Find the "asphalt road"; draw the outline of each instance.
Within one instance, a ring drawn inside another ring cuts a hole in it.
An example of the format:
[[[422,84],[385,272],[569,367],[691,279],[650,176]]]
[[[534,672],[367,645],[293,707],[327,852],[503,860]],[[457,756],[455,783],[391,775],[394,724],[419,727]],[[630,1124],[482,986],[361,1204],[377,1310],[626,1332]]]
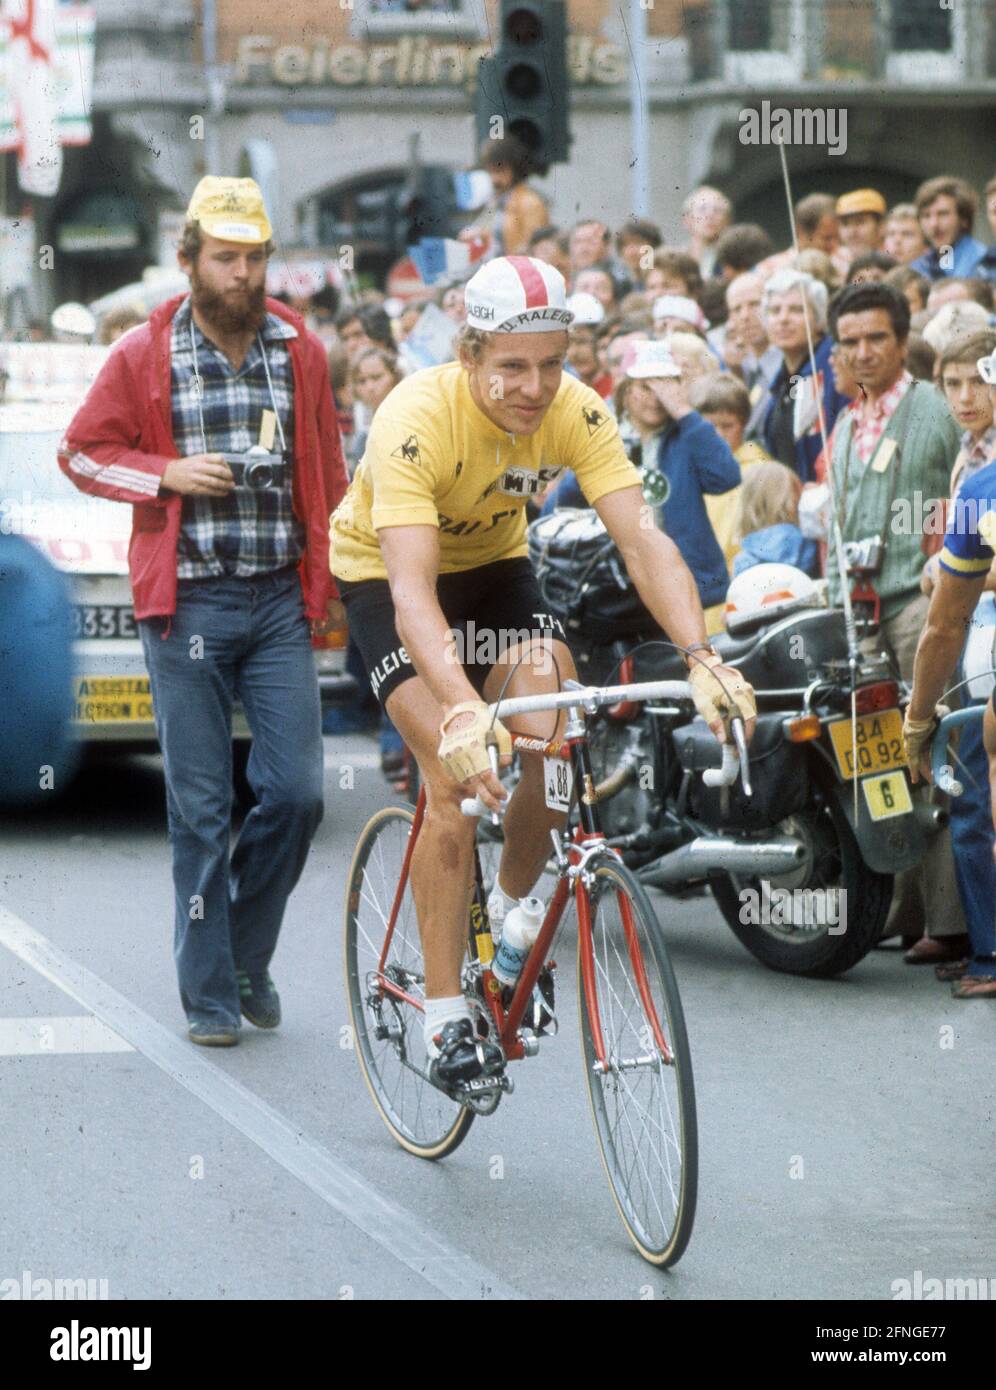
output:
[[[237,1049],[207,1052],[187,1044],[171,955],[172,895],[159,760],[102,760],[86,769],[67,795],[38,811],[0,820],[0,1202],[0,1279],[104,1279],[111,1298],[592,1298],[889,1299],[896,1279],[993,1277],[991,1150],[993,1106],[991,1009],[985,1002],[955,1002],[929,969],[905,967],[894,951],[876,951],[841,981],[813,982],[768,973],[740,948],[708,898],[679,904],[655,895],[678,976],[691,1039],[700,1125],[701,1171],[697,1223],[689,1249],[674,1271],[657,1272],[631,1250],[603,1177],[586,1101],[571,979],[560,981],[560,1035],[515,1069],[516,1090],[490,1119],[477,1119],[461,1149],[437,1165],[413,1159],[392,1143],[370,1101],[348,1042],[341,941],[344,880],[356,838],[367,817],[388,799],[371,740],[326,739],[327,814],[290,907],[273,969],[286,1022],[273,1034],[247,1028]],[[341,789],[343,762],[355,768],[353,789]]]

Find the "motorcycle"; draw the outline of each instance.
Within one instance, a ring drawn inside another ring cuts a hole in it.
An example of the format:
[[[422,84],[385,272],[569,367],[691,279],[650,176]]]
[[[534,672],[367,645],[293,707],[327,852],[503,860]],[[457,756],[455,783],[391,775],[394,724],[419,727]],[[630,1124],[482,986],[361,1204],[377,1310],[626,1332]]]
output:
[[[894,875],[921,862],[930,833],[945,824],[946,812],[913,797],[903,752],[901,707],[907,695],[883,657],[861,660],[856,672],[856,739],[852,738],[851,681],[844,615],[807,597],[759,613],[712,641],[726,664],[739,669],[755,690],[759,710],[746,781],[724,786],[723,751],[704,722],[683,704],[619,705],[594,718],[589,730],[596,796],[607,837],[644,884],[677,898],[710,891],[728,924],[748,951],[773,970],[823,979],[851,969],[879,941],[891,901]],[[531,542],[544,594],[566,626],[584,684],[687,679],[685,660],[651,624],[610,640],[586,640],[587,623],[548,579],[539,550]],[[590,586],[599,566],[578,566],[574,555],[570,569]],[[560,514],[533,523],[549,532]]]

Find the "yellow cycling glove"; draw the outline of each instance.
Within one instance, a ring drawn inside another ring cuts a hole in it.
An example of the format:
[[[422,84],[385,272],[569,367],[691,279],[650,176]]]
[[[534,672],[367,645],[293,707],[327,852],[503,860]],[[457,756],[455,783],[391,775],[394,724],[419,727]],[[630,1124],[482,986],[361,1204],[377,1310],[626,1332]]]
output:
[[[497,745],[500,756],[510,755],[512,751],[511,735],[498,719],[493,721],[488,705],[482,701],[467,701],[456,705],[449,712],[440,727],[441,740],[438,751],[439,759],[458,783],[475,775],[492,770],[487,749],[489,743]],[[458,727],[452,727],[456,720]]]

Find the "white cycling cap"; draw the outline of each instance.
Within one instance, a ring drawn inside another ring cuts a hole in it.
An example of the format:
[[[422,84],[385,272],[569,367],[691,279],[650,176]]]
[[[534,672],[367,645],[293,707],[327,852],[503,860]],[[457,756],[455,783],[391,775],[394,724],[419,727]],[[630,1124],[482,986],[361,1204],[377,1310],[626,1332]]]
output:
[[[567,306],[565,279],[554,267],[538,259],[518,255],[496,258],[486,263],[467,283],[465,289],[466,325],[480,330],[506,333],[564,331],[569,328],[575,316]]]
[[[593,295],[586,292],[578,292],[571,295],[566,301],[568,309],[573,313],[573,326],[592,325],[599,323],[604,319],[605,314],[604,305]]]
[[[693,300],[685,296],[669,295],[660,295],[652,303],[653,322],[658,323],[667,318],[678,319],[688,323],[703,332],[708,329],[709,323],[699,305]]]
[[[90,310],[83,304],[76,302],[66,302],[56,308],[51,315],[50,321],[53,331],[83,338],[91,337],[96,329],[96,319]]]
[[[645,340],[632,343],[624,360],[625,375],[630,379],[677,378],[681,376],[681,366],[674,360],[669,343],[665,340]]]

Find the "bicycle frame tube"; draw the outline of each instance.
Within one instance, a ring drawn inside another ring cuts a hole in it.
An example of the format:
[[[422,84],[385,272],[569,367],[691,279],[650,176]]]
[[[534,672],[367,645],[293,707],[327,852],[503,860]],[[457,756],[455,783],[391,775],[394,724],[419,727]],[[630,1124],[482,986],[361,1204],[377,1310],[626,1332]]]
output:
[[[392,905],[383,947],[378,966],[378,977],[384,989],[421,1010],[424,1006],[384,978],[384,970],[400,906],[408,880],[412,855],[425,814],[426,792],[424,786],[420,790],[413,822],[397,887]]]
[[[508,1058],[523,1057],[523,1046],[516,1035],[546,959],[546,954],[558,927],[570,893],[570,880],[561,873],[538,936],[524,964],[507,1011],[503,1009],[499,990],[489,991],[489,1001],[502,1044]],[[563,743],[547,743],[543,750],[547,756],[570,757],[579,797],[581,823],[576,832],[573,844],[576,848],[603,837],[598,824],[594,803],[585,799],[591,796],[592,777],[586,734],[568,737]],[[582,967],[589,999],[594,1000],[594,978],[587,891],[579,880],[576,886],[579,926],[579,948],[582,952]],[[535,748],[538,741],[512,735],[513,747]],[[604,1059],[604,1050],[599,1033],[597,1040],[600,1061]],[[592,1016],[597,1020],[597,1007]]]
[[[666,1042],[653,1000],[643,961],[643,956],[633,923],[630,898],[620,896],[619,903],[629,954],[645,1016],[653,1031],[656,1043],[666,1064],[670,1064],[672,1059],[670,1050]],[[593,1001],[596,1009],[598,1001]]]
[[[502,1045],[509,1058],[523,1057],[523,1049],[517,1033],[537,981],[546,961],[546,954],[558,927],[569,896],[569,883],[566,877],[560,877],[538,936],[523,966],[507,1011],[503,1009],[500,993],[490,994],[492,1008]]]

